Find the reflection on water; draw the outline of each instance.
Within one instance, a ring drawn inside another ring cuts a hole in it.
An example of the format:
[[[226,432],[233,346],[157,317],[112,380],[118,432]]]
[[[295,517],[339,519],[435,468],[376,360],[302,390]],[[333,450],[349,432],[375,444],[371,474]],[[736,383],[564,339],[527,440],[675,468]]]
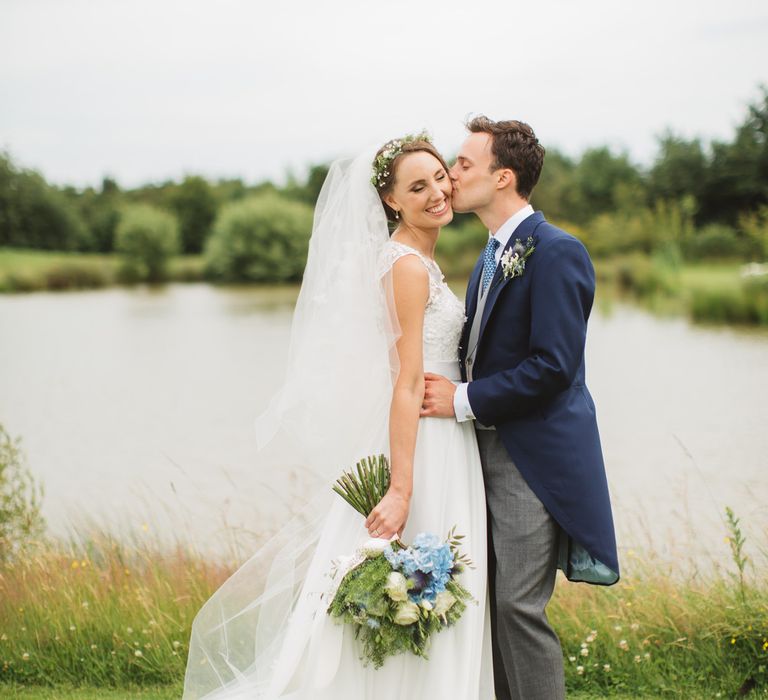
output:
[[[300,474],[261,474],[252,437],[251,424],[281,380],[296,289],[215,288],[204,285],[174,285],[164,288],[0,297],[0,420],[12,434],[22,435],[31,466],[46,485],[45,511],[54,532],[65,532],[68,522],[87,516],[138,529],[146,521],[157,531],[221,550],[232,527],[261,532],[290,507],[291,494],[302,489]],[[730,504],[746,524],[747,535],[764,543],[768,518],[768,439],[765,428],[768,379],[768,334],[696,327],[681,319],[661,319],[629,306],[616,305],[594,313],[588,343],[588,381],[596,403],[623,553],[649,544],[666,555],[685,544],[686,556],[725,551],[720,514]]]

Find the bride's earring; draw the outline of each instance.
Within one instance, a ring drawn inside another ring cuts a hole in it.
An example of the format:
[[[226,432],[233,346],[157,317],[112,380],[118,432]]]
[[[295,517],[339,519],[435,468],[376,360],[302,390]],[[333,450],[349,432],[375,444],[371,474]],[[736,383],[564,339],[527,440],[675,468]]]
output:
[[[398,220],[399,220],[399,211],[397,210],[395,210],[395,219]]]

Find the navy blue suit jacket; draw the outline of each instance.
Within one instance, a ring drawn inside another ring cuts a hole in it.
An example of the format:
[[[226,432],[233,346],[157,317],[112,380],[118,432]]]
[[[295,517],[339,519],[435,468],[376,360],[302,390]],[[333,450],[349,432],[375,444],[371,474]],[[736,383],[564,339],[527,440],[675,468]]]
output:
[[[535,246],[522,276],[504,279],[500,265],[489,286],[467,398],[478,421],[494,427],[524,479],[568,536],[565,554],[561,546],[561,565],[570,579],[599,583],[615,583],[619,574],[614,528],[594,404],[585,382],[584,354],[587,324],[594,298],[595,274],[589,255],[580,241],[546,221],[541,212],[536,212],[521,223],[511,237],[507,247],[533,236]],[[466,301],[467,317],[461,343],[460,356],[464,381],[468,337],[476,308],[482,262],[480,258],[470,279]]]

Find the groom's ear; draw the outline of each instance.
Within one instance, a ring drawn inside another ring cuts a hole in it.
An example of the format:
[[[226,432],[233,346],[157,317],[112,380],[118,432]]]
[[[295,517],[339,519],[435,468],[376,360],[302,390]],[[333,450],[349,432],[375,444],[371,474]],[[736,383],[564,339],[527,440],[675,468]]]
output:
[[[502,168],[497,171],[497,189],[504,189],[511,187],[513,191],[517,192],[517,178],[513,170],[509,168]]]

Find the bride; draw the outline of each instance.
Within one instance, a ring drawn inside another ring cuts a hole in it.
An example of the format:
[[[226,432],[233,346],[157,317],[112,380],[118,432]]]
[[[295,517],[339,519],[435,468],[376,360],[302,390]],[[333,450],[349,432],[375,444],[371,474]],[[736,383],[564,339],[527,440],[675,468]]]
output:
[[[259,438],[272,469],[298,467],[306,479],[308,497],[297,516],[283,527],[212,596],[193,621],[183,700],[246,698],[269,700],[399,700],[432,696],[472,700],[493,698],[486,562],[486,507],[481,467],[473,427],[467,422],[419,416],[424,394],[424,372],[435,372],[459,382],[458,343],[464,320],[464,306],[449,289],[433,256],[441,227],[452,221],[451,183],[445,161],[424,134],[390,141],[376,152],[333,163],[318,200],[307,264],[294,316],[285,385],[256,425]],[[355,552],[369,537],[389,538],[399,534],[407,544],[421,531],[445,537],[452,526],[465,537],[461,548],[475,563],[461,574],[460,582],[475,597],[457,623],[433,636],[427,661],[410,654],[390,657],[379,670],[361,661],[362,651],[349,626],[336,624],[328,614],[332,561]],[[330,489],[334,480],[361,458],[382,452],[390,454],[392,485],[366,521]],[[387,220],[396,227],[390,238]]]

